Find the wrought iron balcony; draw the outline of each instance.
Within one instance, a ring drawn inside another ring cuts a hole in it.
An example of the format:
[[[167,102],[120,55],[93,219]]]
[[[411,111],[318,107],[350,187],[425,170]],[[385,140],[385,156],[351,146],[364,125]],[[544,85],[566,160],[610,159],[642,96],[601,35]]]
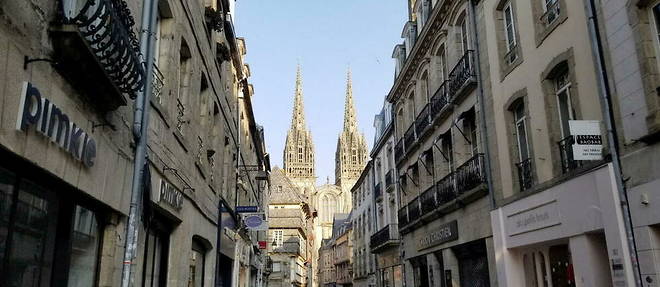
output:
[[[370,247],[372,252],[377,251],[385,247],[393,245],[398,245],[400,241],[399,233],[397,224],[388,224],[370,237]]]
[[[436,196],[436,188],[435,184],[434,184],[421,194],[421,209],[422,215],[424,215],[430,212],[436,208],[437,207]]]
[[[426,128],[430,126],[430,105],[427,103],[424,107],[417,116],[417,117],[414,124],[417,137],[418,137],[423,134],[423,133],[426,129]]]
[[[475,70],[474,53],[472,50],[468,50],[461,58],[456,65],[449,74],[448,93],[451,98],[457,97],[463,90],[466,86],[472,83],[476,83],[475,74],[476,76]]]
[[[404,226],[408,224],[409,223],[407,211],[407,207],[405,206],[398,210],[398,220],[399,226]]]
[[[455,184],[454,177],[454,173],[451,173],[446,176],[438,181],[436,184],[437,196],[437,201],[438,205],[442,205],[447,203],[456,198]]]
[[[570,172],[570,171],[582,166],[582,162],[580,161],[574,160],[573,150],[572,147],[574,143],[574,139],[573,136],[568,136],[558,142],[559,149],[561,160],[562,168],[562,172],[565,173]]]
[[[554,0],[554,2],[552,3],[547,4],[545,8],[546,8],[545,13],[542,15],[540,20],[542,24],[546,27],[550,26],[555,20],[559,18],[561,12],[560,1],[558,0]]]
[[[402,139],[400,139],[397,143],[394,148],[394,151],[395,161],[398,161],[397,162],[403,157],[404,153],[404,140]]]
[[[416,198],[409,202],[407,208],[408,206],[408,214],[410,222],[412,222],[420,218],[421,214],[420,206],[419,201],[419,197],[416,197]]]
[[[377,199],[381,198],[383,193],[382,192],[382,185],[380,182],[374,186],[374,194],[376,199]]]
[[[127,103],[125,95],[133,99],[143,87],[145,75],[142,63],[138,57],[139,43],[133,30],[134,20],[126,3],[122,0],[62,0],[61,5],[60,21],[51,28],[50,32],[53,37],[54,55],[58,63],[57,67],[67,75],[76,80],[73,86],[85,90],[87,94],[93,95],[92,102],[98,107],[104,110],[113,110]]]
[[[433,117],[437,117],[441,112],[445,108],[449,102],[449,99],[447,91],[447,85],[448,81],[443,81],[443,82],[433,95],[431,99],[431,113]]]
[[[412,123],[406,132],[405,131],[404,137],[404,141],[405,149],[407,152],[410,151],[410,147],[415,143],[416,137],[415,132],[415,128],[414,122],[413,125]]]
[[[484,161],[483,154],[477,154],[456,169],[455,176],[457,191],[459,195],[476,187],[486,182],[485,174],[484,169]]]
[[[386,173],[385,178],[385,186],[386,190],[394,186],[394,176],[393,169],[391,169]]]
[[[533,183],[532,174],[532,167],[533,169],[531,158],[529,158],[515,164],[517,168],[518,174],[519,186],[521,191],[527,190],[532,187]]]

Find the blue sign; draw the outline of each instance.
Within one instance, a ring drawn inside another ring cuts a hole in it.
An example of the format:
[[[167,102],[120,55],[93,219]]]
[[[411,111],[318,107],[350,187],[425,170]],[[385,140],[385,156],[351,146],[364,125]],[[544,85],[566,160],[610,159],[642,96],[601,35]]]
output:
[[[236,208],[236,212],[241,213],[254,213],[258,211],[258,207],[256,206],[237,206]]]

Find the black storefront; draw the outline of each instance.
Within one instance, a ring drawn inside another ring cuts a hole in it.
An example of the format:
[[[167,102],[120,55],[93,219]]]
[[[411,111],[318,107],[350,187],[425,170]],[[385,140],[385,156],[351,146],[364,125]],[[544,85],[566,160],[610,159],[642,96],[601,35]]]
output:
[[[99,257],[103,230],[110,213],[110,209],[49,173],[7,150],[0,148],[0,286],[95,286],[98,280]]]

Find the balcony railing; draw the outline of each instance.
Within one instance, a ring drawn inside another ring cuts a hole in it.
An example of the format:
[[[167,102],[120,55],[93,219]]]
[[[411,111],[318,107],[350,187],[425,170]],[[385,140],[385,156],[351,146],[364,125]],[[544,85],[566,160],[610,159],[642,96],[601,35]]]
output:
[[[532,175],[532,163],[531,158],[529,158],[515,164],[517,168],[518,174],[519,186],[521,191],[527,190],[527,189],[531,188],[533,184]]]
[[[376,199],[381,198],[382,196],[382,185],[380,182],[374,186],[374,194]]]
[[[86,43],[87,48],[94,56],[106,75],[119,92],[133,98],[137,95],[137,92],[143,88],[144,74],[142,63],[138,58],[139,43],[133,30],[134,20],[126,3],[122,0],[64,0],[61,5],[64,25],[75,25],[80,36]],[[69,32],[64,28],[55,32],[60,37]],[[71,45],[72,41],[55,41],[59,44]],[[115,104],[122,104],[122,101],[106,99]],[[80,74],[86,72],[81,70]],[[77,49],[77,53],[82,52]]]
[[[451,173],[446,176],[438,181],[436,184],[437,196],[437,200],[438,206],[449,202],[454,199],[456,196],[454,180],[454,173]]]
[[[385,178],[385,188],[388,189],[394,186],[394,177],[393,170],[391,169],[386,173]]]
[[[477,154],[456,169],[455,176],[457,191],[459,195],[476,187],[481,184],[485,183],[484,163],[484,159],[483,154]]]
[[[398,222],[400,226],[404,226],[408,224],[409,223],[407,211],[407,206],[406,208],[405,206],[398,210]]]
[[[546,27],[551,25],[555,20],[559,18],[561,12],[560,1],[558,0],[554,0],[554,2],[547,4],[545,8],[546,8],[545,12],[541,17],[541,23]]]
[[[572,147],[574,143],[574,139],[573,136],[568,136],[558,142],[558,145],[561,159],[562,169],[562,173],[566,173],[579,167],[583,165],[581,161],[574,160],[573,150]]]
[[[430,122],[430,105],[426,104],[424,107],[417,116],[417,117],[414,124],[417,136],[418,137],[423,134],[423,133],[428,126],[429,128]]]
[[[448,81],[443,81],[443,82],[437,90],[431,99],[431,113],[434,117],[435,116],[439,115],[442,110],[446,107],[449,102],[449,98],[447,92],[447,85]]]
[[[421,214],[421,212],[419,203],[419,199],[417,196],[416,198],[409,202],[407,208],[408,206],[408,214],[410,222],[412,222],[420,218]]]
[[[388,244],[397,244],[399,241],[399,235],[398,228],[397,224],[388,224],[370,237],[370,247],[372,250],[377,249],[384,246]]]
[[[412,123],[406,132],[405,132],[404,136],[404,140],[405,150],[409,152],[410,148],[414,143],[416,138],[414,126],[414,122],[413,125]]]
[[[436,187],[437,186],[433,185],[430,187],[425,191],[421,194],[421,209],[422,215],[424,215],[435,209],[437,207],[436,198]]]
[[[449,75],[448,91],[451,97],[456,97],[459,92],[471,81],[474,81],[475,74],[474,59],[474,54],[472,50],[468,50],[461,58],[453,69]]]
[[[394,151],[395,161],[398,161],[403,157],[404,153],[404,140],[402,139],[400,139],[397,143],[394,148]]]

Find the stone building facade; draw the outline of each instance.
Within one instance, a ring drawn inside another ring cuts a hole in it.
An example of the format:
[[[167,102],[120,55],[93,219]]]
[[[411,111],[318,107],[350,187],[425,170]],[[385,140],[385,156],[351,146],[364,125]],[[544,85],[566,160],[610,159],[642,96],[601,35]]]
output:
[[[49,286],[57,282],[72,286],[120,286],[127,219],[129,209],[135,143],[132,130],[134,98],[141,90],[145,77],[136,34],[141,30],[142,1],[65,1],[5,1],[0,4],[0,74],[1,83],[0,188],[1,201],[0,228],[0,285],[17,286],[32,285]],[[139,227],[137,256],[131,261],[133,286],[209,286],[218,281],[221,286],[262,286],[266,255],[257,248],[257,240],[266,238],[266,232],[243,232],[235,209],[237,205],[258,206],[263,212],[267,191],[263,174],[270,168],[263,141],[263,129],[255,123],[251,107],[252,87],[248,84],[249,68],[244,64],[245,42],[235,35],[232,21],[233,1],[180,2],[160,0],[156,26],[155,67],[150,98],[148,145],[148,174],[141,206],[144,210]]]
[[[374,122],[375,134],[374,145],[371,151],[372,165],[374,180],[373,204],[375,217],[374,224],[375,228],[369,239],[370,252],[375,254],[376,260],[376,274],[377,286],[383,286],[387,287],[402,286],[404,279],[403,267],[400,252],[401,239],[399,234],[397,213],[400,205],[396,180],[396,169],[393,150],[395,143],[393,132],[394,128],[393,120],[392,105],[386,102],[380,113],[375,116]]]
[[[314,214],[304,196],[285,174],[283,170],[276,167],[271,174],[271,184],[272,188],[269,203],[269,224],[268,255],[272,263],[272,272],[268,278],[268,286],[276,287],[287,286],[311,286],[310,278],[313,249],[312,235]]]
[[[489,212],[491,205],[488,195],[487,149],[481,129],[483,108],[479,100],[488,86],[482,83],[489,81],[488,59],[479,56],[485,52],[486,45],[480,45],[485,37],[483,23],[474,21],[484,17],[483,5],[488,1],[447,1],[419,0],[408,1],[409,20],[402,31],[403,43],[396,46],[393,53],[396,62],[395,81],[387,97],[394,110],[394,160],[396,167],[400,205],[397,216],[401,242],[401,255],[404,265],[406,286],[487,286],[496,284],[493,243]]]
[[[377,286],[376,273],[376,256],[371,252],[370,245],[370,240],[371,236],[375,231],[375,212],[374,208],[375,196],[375,188],[373,182],[374,178],[372,165],[374,160],[370,160],[365,167],[352,189],[353,203],[353,209],[351,212],[351,222],[353,229],[352,237],[353,245],[353,282],[354,286]]]

